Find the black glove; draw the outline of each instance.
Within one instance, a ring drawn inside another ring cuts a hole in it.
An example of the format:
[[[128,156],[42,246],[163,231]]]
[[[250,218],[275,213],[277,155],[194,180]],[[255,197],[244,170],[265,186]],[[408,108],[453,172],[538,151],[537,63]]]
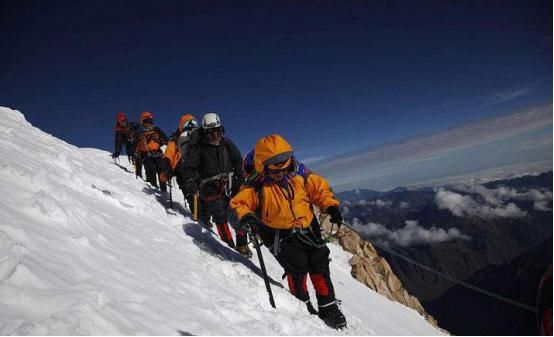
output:
[[[198,183],[193,179],[189,179],[185,184],[184,189],[188,196],[189,195],[193,195],[197,192],[198,188]]]
[[[245,231],[248,232],[255,231],[256,227],[259,223],[258,219],[252,214],[248,214],[242,218],[239,225],[240,229]]]
[[[119,151],[115,151],[112,155],[112,159],[113,157],[114,159],[119,157],[120,153]]]
[[[172,170],[170,160],[166,157],[164,157],[162,161],[162,170],[165,171],[168,176],[170,176]]]
[[[243,180],[242,176],[235,176],[233,179],[231,195],[230,197],[233,198],[240,190],[241,185],[244,183],[244,178]]]
[[[340,224],[343,222],[343,218],[337,206],[330,206],[326,209],[326,213],[330,215],[330,222],[336,224]]]
[[[168,166],[164,165],[162,165],[162,170],[160,171],[164,174],[170,179],[174,176],[174,172],[168,164]]]

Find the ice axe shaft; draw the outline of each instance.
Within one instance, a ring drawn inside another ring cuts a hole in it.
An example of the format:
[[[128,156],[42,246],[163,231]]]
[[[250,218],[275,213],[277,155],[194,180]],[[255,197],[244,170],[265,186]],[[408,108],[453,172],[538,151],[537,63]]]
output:
[[[195,193],[193,199],[193,219],[194,221],[198,221],[198,193]]]
[[[170,201],[169,208],[172,209],[173,209],[172,192],[172,178],[170,175],[169,184],[168,182],[169,188],[169,193]]]
[[[269,297],[269,301],[272,307],[276,309],[276,307],[270,284],[262,254],[260,244],[257,233],[251,233],[254,246],[255,246],[257,255],[260,263],[260,267],[262,271],[264,281]]]

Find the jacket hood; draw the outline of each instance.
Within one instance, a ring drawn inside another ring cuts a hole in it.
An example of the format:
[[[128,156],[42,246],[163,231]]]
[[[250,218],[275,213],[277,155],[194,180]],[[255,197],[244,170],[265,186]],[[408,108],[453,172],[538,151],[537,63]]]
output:
[[[126,121],[127,119],[124,113],[120,112],[121,113],[117,113],[116,117],[116,121]]]
[[[178,129],[181,131],[183,130],[185,123],[191,120],[195,120],[195,118],[194,116],[190,114],[185,114],[187,115],[184,115],[180,118],[179,123]]]
[[[153,114],[149,112],[142,112],[140,118],[141,123],[146,119],[151,118],[149,119],[153,119]]]
[[[293,148],[284,138],[277,134],[273,134],[259,139],[255,145],[254,152],[254,163],[256,171],[263,173],[265,166],[282,162],[290,159],[293,155]]]

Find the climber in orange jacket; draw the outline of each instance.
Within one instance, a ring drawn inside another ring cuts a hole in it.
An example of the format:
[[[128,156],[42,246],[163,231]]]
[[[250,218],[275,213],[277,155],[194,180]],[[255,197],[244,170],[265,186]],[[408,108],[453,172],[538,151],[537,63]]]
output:
[[[291,293],[306,304],[310,313],[317,313],[311,304],[307,287],[307,275],[309,275],[316,292],[319,310],[318,316],[329,326],[339,329],[346,327],[346,320],[337,305],[329,268],[329,250],[322,238],[320,225],[312,209],[312,205],[329,214],[331,223],[342,224],[342,217],[338,208],[339,202],[334,196],[329,184],[325,179],[313,173],[299,174],[291,145],[281,136],[275,134],[259,139],[254,148],[254,164],[256,172],[263,173],[263,177],[243,186],[240,192],[230,201],[230,205],[240,220],[241,227],[246,230],[258,231],[264,245],[268,247],[285,271]]]
[[[184,191],[186,183],[183,173],[184,167],[183,169],[182,155],[180,152],[180,148],[182,147],[183,143],[187,141],[190,134],[193,130],[199,127],[198,123],[194,116],[190,114],[185,114],[180,118],[177,130],[171,135],[164,153],[163,167],[163,171],[160,175],[160,180],[166,181],[173,176],[175,176],[180,189],[181,189],[189,206],[189,209],[192,209],[193,201],[193,197]]]
[[[167,137],[163,131],[158,127],[154,125],[152,112],[142,112],[140,119],[143,128],[137,137],[136,154],[141,159],[146,172],[147,181],[154,186],[158,187],[157,176],[163,171],[163,166],[161,146],[167,144]],[[160,188],[163,192],[167,191],[166,182],[160,179]]]

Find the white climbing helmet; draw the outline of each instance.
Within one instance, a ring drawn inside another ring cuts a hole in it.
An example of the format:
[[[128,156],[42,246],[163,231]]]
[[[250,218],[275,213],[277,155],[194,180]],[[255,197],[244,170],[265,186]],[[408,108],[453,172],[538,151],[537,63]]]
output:
[[[205,129],[209,129],[221,127],[222,125],[221,121],[219,117],[216,113],[207,113],[203,116],[202,121],[202,128]]]

